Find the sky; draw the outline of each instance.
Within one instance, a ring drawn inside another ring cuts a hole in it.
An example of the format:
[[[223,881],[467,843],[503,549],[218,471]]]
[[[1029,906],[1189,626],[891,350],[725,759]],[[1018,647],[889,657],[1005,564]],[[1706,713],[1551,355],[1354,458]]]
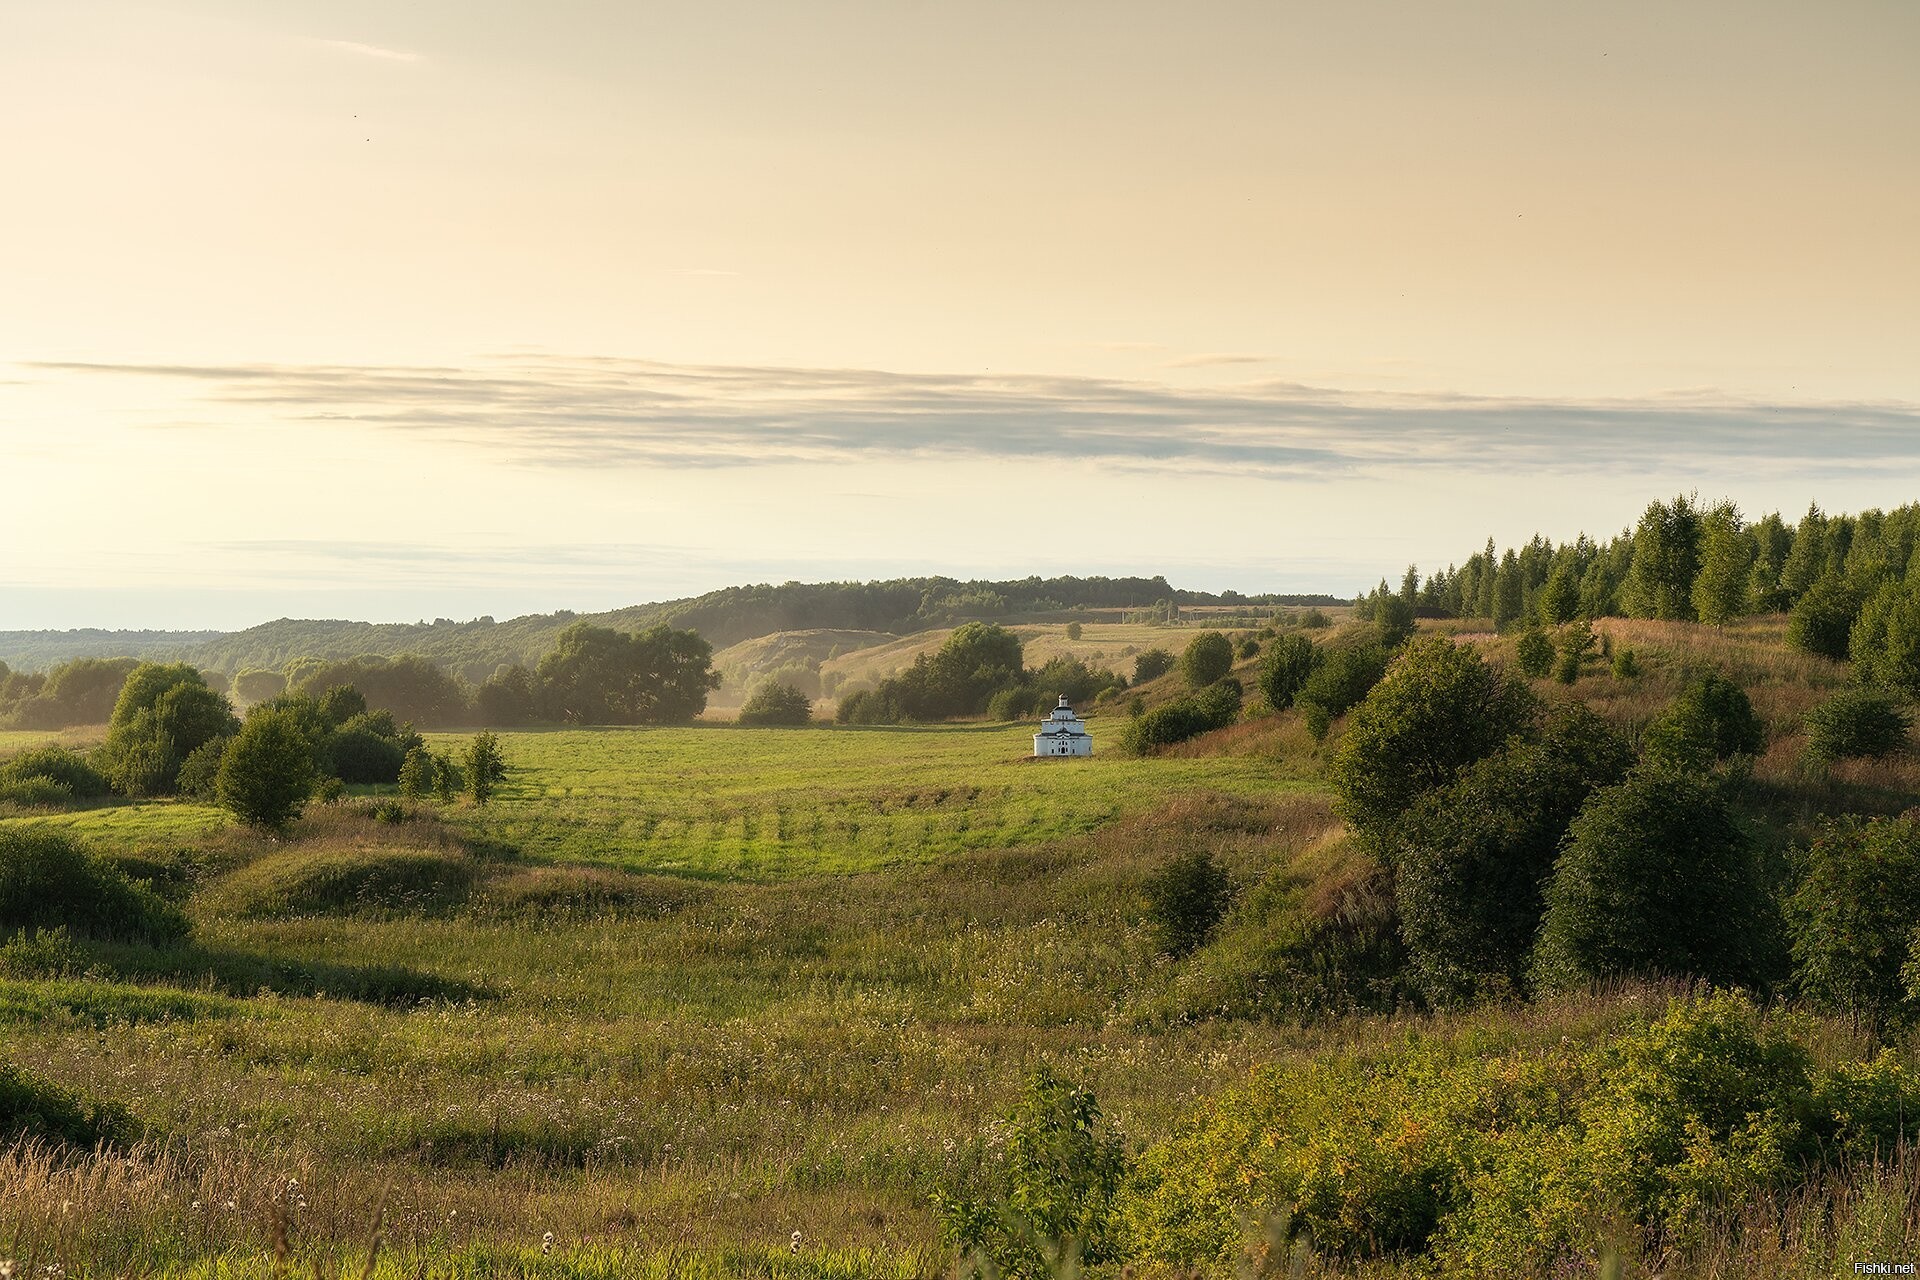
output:
[[[600,609],[757,580],[1161,573],[1186,588],[1350,593],[1411,563],[1438,569],[1484,543],[1617,532],[1656,496],[1730,497],[1749,513],[1894,506],[1920,495],[1920,4],[1869,1],[1137,3],[498,0],[0,0],[0,628],[236,628],[279,616],[396,620]]]

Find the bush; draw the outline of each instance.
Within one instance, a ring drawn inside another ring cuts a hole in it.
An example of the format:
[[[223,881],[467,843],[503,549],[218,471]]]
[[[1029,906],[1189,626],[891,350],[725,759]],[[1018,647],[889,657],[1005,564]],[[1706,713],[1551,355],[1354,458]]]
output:
[[[1786,905],[1796,987],[1810,999],[1835,1013],[1858,1014],[1878,1023],[1907,1019],[1919,1010],[1907,998],[1901,970],[1912,961],[1915,923],[1920,920],[1920,823],[1910,818],[1865,820],[1850,818],[1831,822],[1813,842],[1806,859],[1806,874]]]
[[[1029,685],[1017,685],[998,692],[990,699],[987,712],[989,719],[1001,722],[1010,722],[1032,718],[1039,714],[1039,703],[1043,696],[1039,690]]]
[[[1230,642],[1224,634],[1216,631],[1207,631],[1195,636],[1183,652],[1180,662],[1182,672],[1189,686],[1197,690],[1213,684],[1227,675],[1233,666],[1233,650]]]
[[[506,767],[497,736],[489,731],[482,731],[474,736],[464,754],[462,763],[467,791],[477,805],[484,805],[506,777]]]
[[[1385,674],[1388,658],[1386,652],[1374,643],[1336,648],[1325,655],[1296,694],[1295,701],[1301,707],[1309,729],[1317,740],[1323,740],[1333,721],[1363,700]]]
[[[1555,649],[1551,640],[1541,628],[1531,627],[1521,633],[1516,643],[1516,661],[1523,675],[1531,679],[1537,679],[1547,675],[1553,664]]]
[[[1642,741],[1642,759],[1654,767],[1704,773],[1718,761],[1737,755],[1757,755],[1765,748],[1766,732],[1746,693],[1737,684],[1715,673],[1693,679],[1669,707],[1648,726]]]
[[[1159,950],[1178,959],[1201,945],[1226,912],[1232,894],[1228,875],[1204,849],[1177,857],[1160,868],[1146,883],[1148,906],[1147,915]]]
[[[1400,825],[1395,845],[1396,886],[1412,981],[1431,1002],[1445,1003],[1487,995],[1515,995],[1523,989],[1528,955],[1544,911],[1545,889],[1567,827],[1594,789],[1619,783],[1632,761],[1626,743],[1581,703],[1556,708],[1539,743],[1512,740],[1498,752],[1467,767],[1453,783],[1418,800]]]
[[[1081,639],[1083,634],[1083,628],[1081,623],[1076,621],[1067,624],[1065,633],[1068,639],[1073,641],[1077,641]]]
[[[397,782],[403,795],[415,800],[426,799],[434,794],[440,772],[434,756],[422,745],[412,747],[406,752]]]
[[[200,673],[188,664],[141,663],[128,675],[114,708],[106,741],[98,753],[102,771],[114,788],[130,795],[171,794],[176,790],[178,771],[186,756],[204,743],[232,734],[239,725],[226,698],[208,687]]]
[[[1615,680],[1628,680],[1636,678],[1641,674],[1641,668],[1634,650],[1629,647],[1622,647],[1612,655],[1610,667],[1611,674]]]
[[[1857,592],[1836,574],[1817,579],[1794,605],[1789,614],[1787,637],[1789,644],[1806,652],[1837,661],[1845,661],[1849,657],[1855,617],[1861,613],[1861,601]]]
[[[1415,611],[1411,601],[1397,594],[1388,593],[1375,595],[1372,618],[1377,641],[1388,650],[1397,648],[1413,637],[1415,630]]]
[[[1532,963],[1534,985],[1546,991],[1567,990],[1596,979],[1627,975],[1692,976],[1723,983],[1750,983],[1762,976],[1774,931],[1752,851],[1715,783],[1695,775],[1641,772],[1590,797],[1571,825],[1546,893],[1546,909]]]
[[[1251,659],[1258,655],[1260,648],[1259,640],[1249,636],[1241,641],[1236,650],[1237,658],[1241,660]]]
[[[165,945],[186,937],[188,923],[177,910],[109,864],[92,857],[67,838],[54,832],[0,827],[0,932],[64,928],[77,937]]]
[[[301,811],[316,782],[312,743],[294,712],[266,703],[252,709],[243,726],[224,751],[215,784],[219,803],[249,825],[272,832],[284,831]]]
[[[1306,637],[1297,633],[1276,638],[1268,652],[1260,670],[1259,687],[1274,711],[1284,710],[1292,705],[1296,696],[1312,674],[1319,661],[1319,649]]]
[[[1178,743],[1231,724],[1237,719],[1241,703],[1242,692],[1237,682],[1228,678],[1197,694],[1171,702],[1131,718],[1121,734],[1121,748],[1133,754],[1144,754],[1154,749]]]
[[[370,727],[350,721],[329,737],[323,748],[328,772],[346,784],[390,784],[397,781],[405,758],[405,752],[399,742],[378,733]]]
[[[1030,1077],[1020,1103],[1008,1114],[1005,1151],[975,1187],[938,1191],[933,1198],[945,1240],[962,1254],[962,1276],[1004,1276],[1011,1280],[1045,1280],[1063,1273],[1057,1267],[1070,1255],[1093,1265],[1115,1260],[1117,1251],[1108,1220],[1127,1168],[1122,1138],[1104,1125],[1092,1091],[1062,1082],[1044,1065]]]
[[[1135,657],[1133,683],[1137,685],[1157,678],[1172,670],[1176,662],[1174,655],[1164,648],[1152,648],[1139,654]]]
[[[903,717],[899,704],[887,691],[873,689],[856,691],[841,698],[836,709],[835,721],[842,724],[867,725],[891,725],[900,723]]]
[[[742,707],[738,722],[743,725],[778,726],[805,726],[811,721],[811,701],[805,693],[789,684],[772,682],[760,685]]]
[[[1869,689],[1849,688],[1838,691],[1805,715],[1808,736],[1807,755],[1820,761],[1865,757],[1879,758],[1905,747],[1910,724],[1908,715],[1894,698]]]
[[[217,783],[219,767],[231,737],[222,736],[203,744],[187,755],[181,764],[176,780],[178,794],[197,800],[210,801],[217,799]]]
[[[61,746],[47,746],[22,753],[0,765],[0,791],[35,779],[55,783],[64,788],[67,795],[76,798],[96,798],[108,793],[107,781],[81,754]]]
[[[12,1145],[38,1140],[49,1141],[81,1150],[91,1150],[103,1143],[130,1140],[137,1136],[138,1127],[131,1114],[117,1104],[92,1102],[10,1062],[0,1061],[0,1143]]]
[[[1437,636],[1412,642],[1355,711],[1329,771],[1337,810],[1374,851],[1389,849],[1393,824],[1419,796],[1449,784],[1467,765],[1490,754],[1528,723],[1539,705],[1524,687],[1484,661],[1474,649]]]
[[[1492,1045],[1481,1027],[1446,1040],[1415,1036],[1361,1056],[1333,1056],[1262,1069],[1248,1083],[1198,1105],[1173,1135],[1144,1152],[1114,1214],[1134,1260],[1157,1270],[1215,1272],[1247,1243],[1248,1225],[1274,1214],[1322,1254],[1361,1257],[1429,1250],[1420,1272],[1482,1278],[1567,1273],[1569,1260],[1599,1255],[1620,1220],[1647,1228],[1649,1253],[1667,1249],[1673,1263],[1723,1215],[1828,1168],[1894,1151],[1920,1115],[1920,1080],[1891,1053],[1819,1069],[1809,1049],[1814,1030],[1799,1019],[1764,1015],[1739,996],[1711,993],[1674,1001],[1655,1022],[1636,1020],[1598,1044]]]

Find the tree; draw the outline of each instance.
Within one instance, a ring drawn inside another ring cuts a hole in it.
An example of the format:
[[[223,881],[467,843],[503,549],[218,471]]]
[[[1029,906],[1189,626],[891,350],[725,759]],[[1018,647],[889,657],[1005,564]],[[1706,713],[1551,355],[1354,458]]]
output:
[[[1066,628],[1066,635],[1069,640],[1076,641],[1082,639],[1083,629],[1081,622],[1075,621],[1068,624]]]
[[[1632,556],[1621,598],[1630,616],[1674,620],[1695,620],[1692,590],[1700,566],[1701,516],[1690,499],[1680,496],[1667,503],[1657,501],[1649,505],[1636,530],[1632,541]]]
[[[1429,1000],[1442,1003],[1487,994],[1513,994],[1522,990],[1527,958],[1543,912],[1545,890],[1565,829],[1593,790],[1620,782],[1633,758],[1624,741],[1580,702],[1555,705],[1539,742],[1511,739],[1497,752],[1464,768],[1454,782],[1415,801],[1394,841],[1395,885],[1413,979]]]
[[[1172,670],[1176,662],[1174,655],[1164,648],[1154,648],[1143,651],[1135,657],[1133,684],[1138,685],[1157,678]]]
[[[1559,625],[1573,620],[1580,612],[1580,579],[1568,549],[1563,547],[1562,554],[1556,556],[1552,569],[1539,597],[1540,621],[1547,625]]]
[[[1189,685],[1195,689],[1205,688],[1223,677],[1231,670],[1234,658],[1231,643],[1225,635],[1216,631],[1206,631],[1194,637],[1181,656],[1181,670]]]
[[[216,780],[216,791],[220,804],[249,825],[273,832],[283,832],[300,813],[317,780],[312,745],[296,715],[285,709],[263,705],[250,714],[224,752]]]
[[[1504,631],[1523,616],[1525,608],[1525,583],[1523,571],[1515,553],[1510,549],[1504,553],[1493,576],[1491,617],[1496,631]]]
[[[786,726],[805,726],[811,720],[811,701],[804,693],[790,685],[774,682],[761,684],[743,706],[739,718],[741,725]]]
[[[1743,688],[1717,673],[1695,677],[1666,709],[1650,723],[1642,739],[1643,760],[1655,767],[1705,773],[1717,762],[1736,755],[1759,755],[1766,746],[1766,731]]]
[[[389,711],[403,720],[429,727],[467,723],[469,708],[467,690],[461,682],[423,654],[403,654],[392,657],[373,656],[305,663],[289,668],[288,689],[320,700],[331,687],[349,685],[359,692],[368,706]]]
[[[207,687],[199,671],[187,664],[142,663],[129,674],[116,702],[101,756],[102,771],[116,788],[130,795],[169,794],[176,789],[179,766],[194,750],[208,742],[232,733],[240,727],[227,700]]]
[[[569,626],[556,640],[556,648],[541,659],[538,669],[542,698],[557,719],[579,724],[685,723],[705,708],[708,693],[719,686],[720,676],[711,669],[712,647],[694,632],[673,630],[661,623],[634,635],[581,621]]]
[[[1472,648],[1435,635],[1411,643],[1354,712],[1329,770],[1337,809],[1366,844],[1383,853],[1390,852],[1392,825],[1419,796],[1447,785],[1468,765],[1490,754],[1532,719],[1539,705],[1525,687],[1488,663]]]
[[[1147,880],[1148,915],[1160,950],[1170,956],[1179,958],[1199,947],[1224,915],[1232,893],[1228,874],[1204,849],[1174,857]]]
[[[1402,595],[1388,593],[1377,596],[1374,603],[1373,620],[1377,638],[1383,647],[1393,649],[1409,640],[1415,632],[1415,609],[1411,600]]]
[[[1860,1014],[1879,1023],[1915,1012],[1901,974],[1914,955],[1915,922],[1920,919],[1920,825],[1908,818],[1864,820],[1849,818],[1830,823],[1808,850],[1806,875],[1786,905],[1796,985],[1805,996],[1838,1014]]]
[[[236,674],[232,683],[232,695],[241,702],[250,705],[276,697],[286,692],[286,677],[280,672],[251,667]]]
[[[1295,632],[1275,638],[1261,665],[1259,685],[1270,706],[1278,712],[1291,706],[1296,695],[1311,676],[1319,660],[1319,650],[1308,638]]]
[[[1816,579],[1799,597],[1790,610],[1787,634],[1789,644],[1806,652],[1837,661],[1846,661],[1850,655],[1853,628],[1861,610],[1861,596],[1841,575],[1831,574]]]
[[[1701,517],[1700,566],[1691,589],[1691,602],[1700,622],[1719,627],[1749,612],[1749,589],[1756,546],[1746,529],[1737,507],[1730,502],[1717,504]]]
[[[1516,661],[1522,674],[1531,679],[1537,679],[1547,675],[1553,664],[1555,650],[1552,640],[1538,626],[1530,627],[1520,635],[1516,643]]]
[[[1532,979],[1541,991],[1562,991],[1613,976],[1689,976],[1726,984],[1750,983],[1762,976],[1769,925],[1764,894],[1753,853],[1715,782],[1695,774],[1635,773],[1619,784],[1593,793],[1573,821],[1546,893],[1547,905],[1532,963]]]
[[[1874,690],[1856,687],[1841,689],[1806,714],[1804,720],[1808,733],[1807,755],[1814,760],[1825,762],[1846,758],[1883,757],[1906,746],[1910,723],[1907,712],[1890,696]]]
[[[424,800],[435,792],[440,773],[434,757],[422,743],[409,748],[405,755],[400,773],[397,780],[401,793],[411,799]]]
[[[1364,643],[1357,645],[1344,645],[1325,653],[1296,695],[1295,702],[1301,708],[1308,728],[1317,740],[1324,739],[1333,721],[1365,698],[1381,679],[1387,669],[1388,655],[1377,644]]]
[[[1909,698],[1920,698],[1920,578],[1904,582],[1891,580],[1883,584],[1861,611],[1850,632],[1850,649],[1858,676],[1864,680]]]
[[[524,666],[503,664],[476,691],[475,702],[476,711],[483,723],[491,726],[510,727],[531,724],[537,719],[538,688],[533,672]]]
[[[464,754],[463,763],[467,790],[477,805],[484,805],[507,775],[498,737],[490,731],[482,731],[474,736]]]

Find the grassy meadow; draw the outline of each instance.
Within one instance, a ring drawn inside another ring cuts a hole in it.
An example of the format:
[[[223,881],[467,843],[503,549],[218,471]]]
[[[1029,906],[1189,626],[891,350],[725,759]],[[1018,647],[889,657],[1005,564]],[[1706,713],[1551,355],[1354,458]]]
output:
[[[1146,920],[1147,879],[1178,854],[1208,851],[1241,887],[1296,881],[1337,934],[1354,899],[1355,856],[1321,779],[1327,756],[1291,714],[1253,719],[1147,759],[1113,752],[1119,711],[1091,720],[1098,752],[1090,761],[1027,761],[1029,726],[749,729],[721,725],[502,734],[509,778],[490,804],[407,804],[400,822],[376,818],[368,791],[311,811],[285,840],[249,833],[202,804],[138,803],[0,816],[0,823],[61,826],[148,876],[192,918],[192,941],[172,948],[100,943],[64,971],[0,975],[0,1036],[11,1061],[133,1113],[142,1135],[82,1159],[31,1143],[0,1152],[0,1255],[44,1276],[404,1276],[939,1277],[954,1271],[929,1201],[1003,1149],[1003,1116],[1039,1064],[1089,1086],[1132,1151],[1167,1140],[1262,1069],[1308,1072],[1333,1057],[1372,1063],[1428,1040],[1526,1060],[1641,1024],[1674,990],[1633,985],[1547,1002],[1440,1015],[1329,1010],[1314,1018],[1245,1016],[1220,994],[1264,923],[1230,915],[1217,942],[1178,963],[1162,955]],[[1909,757],[1814,778],[1793,762],[1797,717],[1838,675],[1781,647],[1777,622],[1715,635],[1665,624],[1604,623],[1647,661],[1638,681],[1585,674],[1574,690],[1629,732],[1663,706],[1692,664],[1736,668],[1779,738],[1754,771],[1788,819],[1837,804],[1890,812],[1920,799],[1920,767]],[[1805,1185],[1701,1245],[1685,1275],[1843,1275],[1860,1259],[1904,1260],[1920,1236],[1920,1175],[1905,1166]],[[1255,1248],[1237,1274],[1411,1277],[1434,1274],[1422,1257],[1324,1258]],[[1849,1054],[1867,1042],[1863,1029],[1828,1019],[1816,1026],[1822,1053]],[[1624,1275],[1654,1275],[1661,1263],[1623,1246]]]

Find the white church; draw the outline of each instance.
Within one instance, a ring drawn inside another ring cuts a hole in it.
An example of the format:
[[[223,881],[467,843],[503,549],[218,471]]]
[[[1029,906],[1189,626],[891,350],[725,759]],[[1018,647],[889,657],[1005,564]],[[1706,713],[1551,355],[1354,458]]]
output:
[[[1033,737],[1033,755],[1037,758],[1068,757],[1086,757],[1092,755],[1092,741],[1082,721],[1076,717],[1066,697],[1061,696],[1057,707],[1046,720],[1041,722],[1040,730]]]

